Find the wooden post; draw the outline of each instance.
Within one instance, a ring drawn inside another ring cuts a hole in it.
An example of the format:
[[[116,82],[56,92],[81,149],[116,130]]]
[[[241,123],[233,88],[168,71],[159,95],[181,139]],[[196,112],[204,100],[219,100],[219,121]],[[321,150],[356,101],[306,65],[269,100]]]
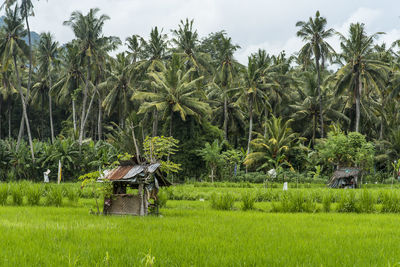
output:
[[[144,216],[144,210],[143,203],[144,205],[143,196],[143,184],[140,184],[138,188],[139,199],[140,201],[139,214],[140,216]]]

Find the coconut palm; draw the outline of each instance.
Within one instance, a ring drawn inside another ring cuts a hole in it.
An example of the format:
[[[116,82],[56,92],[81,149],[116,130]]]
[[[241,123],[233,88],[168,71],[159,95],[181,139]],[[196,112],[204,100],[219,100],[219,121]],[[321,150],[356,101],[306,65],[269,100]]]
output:
[[[17,81],[17,87],[21,100],[21,101],[25,123],[27,128],[28,138],[30,146],[32,160],[35,161],[34,152],[31,134],[28,117],[26,104],[27,96],[24,96],[22,85],[22,78],[19,71],[20,67],[17,62],[28,55],[29,55],[29,49],[25,42],[22,39],[27,33],[22,23],[22,19],[18,13],[19,11],[18,6],[15,6],[14,10],[8,9],[6,11],[6,15],[4,19],[5,26],[4,30],[6,34],[2,39],[0,43],[0,52],[2,56],[2,61],[4,68],[8,68],[8,62],[12,60]],[[17,147],[18,147],[20,143],[19,141]]]
[[[243,79],[244,86],[239,99],[240,100],[245,103],[248,109],[249,123],[248,143],[246,155],[250,154],[250,144],[252,139],[253,125],[253,114],[254,110],[258,110],[264,105],[270,107],[268,102],[267,97],[263,89],[262,81],[260,75],[263,69],[259,68],[258,67],[256,60],[252,55],[248,59],[248,63],[247,68],[244,72]]]
[[[326,29],[327,20],[323,17],[321,17],[319,11],[317,11],[314,20],[311,16],[308,21],[300,21],[296,23],[296,26],[302,28],[297,32],[297,36],[302,38],[306,43],[300,51],[300,57],[304,58],[306,61],[313,56],[315,61],[315,66],[317,73],[317,85],[319,101],[319,108],[321,135],[321,137],[324,137],[324,123],[322,113],[322,98],[320,86],[321,86],[320,64],[320,60],[322,60],[322,68],[324,68],[325,59],[331,56],[329,55],[335,51],[329,44],[326,40],[334,34],[334,29]]]
[[[57,62],[58,46],[58,42],[54,41],[52,36],[49,32],[47,33],[43,33],[40,35],[40,39],[37,54],[37,59],[39,63],[39,75],[44,78],[47,83],[48,89],[49,113],[50,126],[51,134],[51,140],[54,144],[54,134],[53,117],[52,113],[53,111],[52,104],[52,100],[51,89],[53,85],[52,80],[52,72],[56,67]]]
[[[337,95],[342,94],[346,89],[353,100],[355,100],[355,105],[356,113],[355,115],[354,130],[359,133],[361,103],[362,95],[374,90],[385,87],[384,83],[388,68],[386,64],[382,61],[373,57],[374,40],[382,33],[378,32],[369,36],[366,34],[364,24],[358,23],[350,25],[349,34],[348,38],[339,33],[340,34],[342,52],[339,58],[344,61],[343,66],[336,72],[336,91]]]
[[[72,109],[72,116],[74,132],[76,135],[77,131],[76,106],[77,95],[80,91],[80,86],[84,81],[84,74],[81,67],[81,63],[82,59],[79,48],[75,43],[68,43],[61,51],[61,72],[58,81],[54,84],[53,89],[56,93],[57,97],[57,101],[60,103],[71,103]]]
[[[104,37],[102,32],[105,21],[111,19],[106,15],[97,16],[99,11],[98,7],[93,9],[90,9],[87,15],[85,15],[78,11],[72,12],[70,19],[64,22],[64,25],[70,26],[74,33],[76,38],[76,42],[79,48],[79,51],[83,59],[82,63],[85,62],[86,70],[85,85],[83,91],[82,108],[80,121],[79,140],[80,147],[82,144],[84,133],[85,124],[88,116],[87,105],[90,83],[91,85],[91,70],[92,64],[95,58],[98,57],[103,50],[101,48],[109,41],[109,37]]]
[[[120,122],[120,126],[122,125],[123,115],[125,114],[129,114],[132,104],[130,101],[131,96],[134,91],[131,81],[130,65],[130,61],[128,57],[123,53],[119,53],[121,54],[117,54],[116,60],[113,60],[110,62],[111,66],[110,70],[107,80],[100,86],[106,86],[108,93],[103,102],[103,105],[108,116],[114,111],[117,111]]]
[[[288,158],[288,154],[292,148],[299,147],[299,139],[298,134],[294,133],[290,127],[291,120],[283,121],[282,118],[277,118],[274,115],[267,123],[267,132],[266,136],[259,134],[257,138],[252,141],[252,146],[254,147],[254,151],[246,156],[244,163],[248,167],[257,166],[259,167],[257,169],[267,170],[272,167],[277,169],[285,165],[290,165]]]
[[[183,63],[177,55],[173,55],[170,64],[160,72],[152,72],[149,75],[152,80],[152,85],[157,89],[157,93],[151,92],[137,92],[133,95],[132,99],[144,100],[145,101],[141,106],[138,113],[144,113],[155,109],[164,114],[163,117],[165,118],[169,117],[170,126],[169,127],[169,133],[172,137],[173,129],[174,114],[177,113],[184,122],[188,116],[193,116],[199,120],[203,116],[207,115],[209,109],[209,105],[200,99],[196,87],[197,82],[203,79],[203,76],[196,79],[190,80],[191,73],[195,71],[194,67],[186,71],[182,70],[183,66]]]

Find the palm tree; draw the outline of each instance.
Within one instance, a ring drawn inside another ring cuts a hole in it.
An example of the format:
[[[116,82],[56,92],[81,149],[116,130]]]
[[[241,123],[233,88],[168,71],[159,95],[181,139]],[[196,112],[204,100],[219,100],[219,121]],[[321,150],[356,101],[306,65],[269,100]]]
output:
[[[321,86],[320,67],[320,60],[322,60],[322,68],[324,68],[324,63],[326,58],[334,51],[333,49],[326,40],[334,34],[334,30],[330,29],[326,30],[326,26],[327,22],[325,18],[320,16],[319,10],[317,11],[314,20],[311,16],[308,21],[300,21],[296,23],[296,26],[302,28],[297,32],[297,36],[302,38],[306,43],[302,48],[299,55],[307,60],[313,55],[315,60],[315,65],[317,73],[317,85],[319,101],[320,117],[321,137],[324,137],[324,123],[322,113],[322,98],[320,86]]]
[[[187,116],[195,116],[199,121],[201,117],[206,115],[210,106],[200,99],[197,94],[196,85],[197,82],[203,79],[203,76],[193,80],[190,80],[191,73],[196,70],[192,68],[187,71],[182,70],[183,65],[178,55],[173,55],[170,64],[160,72],[151,72],[149,75],[152,80],[152,85],[157,89],[157,93],[151,92],[136,92],[131,99],[146,100],[141,106],[138,113],[144,113],[150,110],[157,110],[164,113],[164,118],[169,117],[170,122],[169,133],[172,137],[173,127],[174,113],[178,113],[181,119],[185,121]]]
[[[103,105],[108,115],[110,115],[112,111],[117,111],[121,126],[124,114],[129,114],[132,104],[130,101],[134,89],[131,82],[130,61],[126,55],[125,57],[125,53],[121,53],[117,55],[117,59],[110,62],[111,66],[108,78],[101,86],[106,86],[108,93],[103,101]]]
[[[246,154],[248,155],[250,152],[250,144],[252,139],[253,125],[253,116],[254,106],[258,111],[258,107],[263,105],[270,106],[266,99],[266,94],[262,90],[262,82],[260,76],[262,69],[258,68],[257,62],[253,56],[248,57],[248,65],[246,70],[244,73],[244,85],[243,90],[240,95],[247,100],[241,102],[245,102],[248,108],[249,124],[249,130],[247,151]],[[239,97],[239,101],[241,100]]]
[[[6,15],[4,19],[5,26],[5,32],[6,34],[0,43],[0,52],[2,55],[2,61],[3,65],[7,68],[9,60],[13,61],[15,73],[16,74],[18,91],[20,95],[24,118],[27,129],[28,136],[30,147],[32,160],[35,160],[32,140],[28,117],[27,112],[27,103],[26,105],[27,95],[25,98],[22,88],[22,77],[20,77],[19,68],[17,61],[23,57],[28,55],[29,51],[28,47],[22,38],[26,35],[26,31],[22,23],[22,18],[18,14],[18,6],[15,6],[15,9],[13,11],[9,9],[6,10]],[[17,146],[19,148],[19,141]]]
[[[78,133],[77,132],[76,105],[77,94],[80,92],[80,84],[84,82],[84,74],[81,68],[81,63],[82,59],[80,55],[80,51],[78,46],[74,43],[68,43],[61,51],[61,73],[59,79],[53,87],[57,92],[57,99],[59,103],[69,103],[69,100],[72,105],[72,118],[73,122],[74,134]]]
[[[41,33],[40,38],[38,49],[38,54],[37,59],[39,63],[39,72],[40,76],[45,78],[45,81],[47,81],[49,90],[48,89],[49,112],[50,125],[51,135],[51,140],[54,144],[54,133],[53,118],[52,111],[53,113],[52,105],[52,101],[51,90],[53,85],[52,82],[52,71],[56,68],[58,49],[58,42],[54,41],[52,36],[50,32],[46,33]]]
[[[176,54],[181,55],[184,57],[187,64],[187,68],[195,67],[197,71],[199,76],[200,69],[204,72],[205,70],[210,68],[208,62],[210,62],[210,58],[208,54],[199,51],[199,42],[198,35],[197,31],[193,29],[193,24],[194,20],[189,20],[187,17],[185,21],[181,20],[177,30],[172,30],[174,37],[172,41],[176,46],[175,50]]]
[[[132,64],[136,63],[139,58],[140,60],[141,53],[140,36],[136,35],[132,35],[131,37],[126,38],[126,44],[128,48],[129,49],[127,53],[129,58],[130,58]]]
[[[387,74],[387,67],[385,63],[378,59],[373,58],[373,47],[374,40],[382,33],[378,32],[370,36],[367,35],[364,28],[364,24],[357,23],[350,25],[349,34],[348,38],[339,33],[341,41],[342,54],[340,55],[340,59],[343,59],[345,63],[343,65],[336,73],[336,89],[337,94],[342,94],[344,90],[349,90],[350,95],[355,101],[356,114],[355,115],[355,131],[359,133],[360,117],[360,105],[363,92],[368,93],[368,91],[377,90],[385,86],[383,83]]]
[[[168,44],[167,35],[158,30],[158,27],[154,27],[151,31],[149,40],[147,41],[141,37],[141,55],[142,61],[138,62],[137,66],[134,65],[135,69],[139,71],[144,77],[143,85],[141,87],[153,92],[156,93],[155,88],[151,88],[150,81],[146,79],[149,73],[162,70],[164,67],[164,61],[168,56]],[[153,137],[157,136],[158,130],[158,113],[157,109],[152,110],[153,118],[152,133]]]
[[[257,169],[267,170],[272,167],[277,169],[285,165],[291,166],[288,160],[288,153],[294,148],[299,146],[300,139],[296,133],[294,133],[290,127],[291,120],[283,121],[282,118],[276,118],[274,115],[267,123],[267,132],[266,136],[259,134],[257,138],[251,141],[255,151],[247,155],[245,159],[244,164],[248,166],[259,166]]]
[[[216,48],[217,52],[216,59],[218,66],[214,80],[223,90],[224,92],[222,96],[224,99],[224,136],[225,140],[228,140],[228,121],[229,117],[228,112],[228,91],[234,87],[235,78],[239,68],[239,63],[234,59],[233,55],[236,50],[240,48],[240,46],[233,44],[230,37],[225,37],[225,33],[221,32],[219,37],[214,40],[214,44]]]
[[[89,88],[91,81],[91,67],[93,59],[97,57],[105,43],[108,42],[108,37],[104,37],[102,34],[103,27],[106,20],[111,19],[106,15],[96,16],[99,11],[98,7],[93,9],[90,9],[87,15],[83,15],[81,12],[77,11],[72,12],[70,19],[68,21],[64,21],[64,25],[71,27],[75,35],[77,44],[80,50],[80,53],[85,61],[86,71],[85,86],[83,92],[82,109],[80,121],[79,141],[80,147],[82,144],[84,133],[85,124],[88,116],[86,108],[88,98]]]

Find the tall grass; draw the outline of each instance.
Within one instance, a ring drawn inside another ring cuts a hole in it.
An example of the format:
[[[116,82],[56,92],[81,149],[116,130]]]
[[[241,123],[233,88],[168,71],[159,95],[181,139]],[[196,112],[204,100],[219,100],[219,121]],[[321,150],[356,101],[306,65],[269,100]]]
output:
[[[211,206],[213,209],[222,210],[232,210],[234,205],[235,199],[233,195],[229,193],[219,194],[214,193],[214,194],[211,195],[211,201],[210,199],[211,205]]]
[[[246,211],[247,210],[252,210],[254,209],[254,205],[256,198],[255,194],[249,191],[245,191],[247,192],[242,193],[242,210]]]
[[[0,205],[6,205],[8,197],[9,190],[8,189],[8,184],[0,184]]]

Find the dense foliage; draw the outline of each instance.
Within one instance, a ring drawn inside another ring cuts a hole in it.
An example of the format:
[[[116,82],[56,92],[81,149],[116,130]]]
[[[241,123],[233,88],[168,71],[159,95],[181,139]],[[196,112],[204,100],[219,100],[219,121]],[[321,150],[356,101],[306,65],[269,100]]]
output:
[[[348,33],[338,33],[341,41],[341,51],[334,51],[328,41],[336,32],[327,28],[327,21],[319,12],[308,20],[297,22],[298,35],[304,42],[298,53],[270,55],[264,49],[248,56],[248,66],[240,64],[233,56],[240,47],[223,31],[212,33],[202,38],[198,34],[193,20],[183,20],[169,35],[155,26],[147,37],[133,35],[126,39],[127,49],[114,57],[110,54],[123,43],[118,37],[103,35],[103,27],[110,18],[98,9],[92,9],[86,14],[75,10],[63,24],[74,32],[75,39],[65,44],[59,44],[51,33],[41,33],[39,42],[23,41],[29,30],[29,17],[33,15],[34,1],[6,1],[2,7],[5,11],[4,25],[0,30],[0,180],[32,179],[39,180],[47,167],[54,176],[60,159],[66,180],[74,180],[84,173],[95,171],[114,161],[119,153],[144,154],[146,141],[157,136],[168,136],[180,141],[177,150],[168,152],[168,159],[180,166],[179,179],[242,180],[243,172],[257,171],[262,173],[273,168],[281,175],[290,172],[302,172],[306,177],[327,177],[336,165],[357,165],[373,176],[375,172],[393,172],[392,163],[400,157],[399,98],[400,79],[398,48],[399,42],[379,45],[376,41],[380,33],[369,35],[361,23],[351,24]]]

